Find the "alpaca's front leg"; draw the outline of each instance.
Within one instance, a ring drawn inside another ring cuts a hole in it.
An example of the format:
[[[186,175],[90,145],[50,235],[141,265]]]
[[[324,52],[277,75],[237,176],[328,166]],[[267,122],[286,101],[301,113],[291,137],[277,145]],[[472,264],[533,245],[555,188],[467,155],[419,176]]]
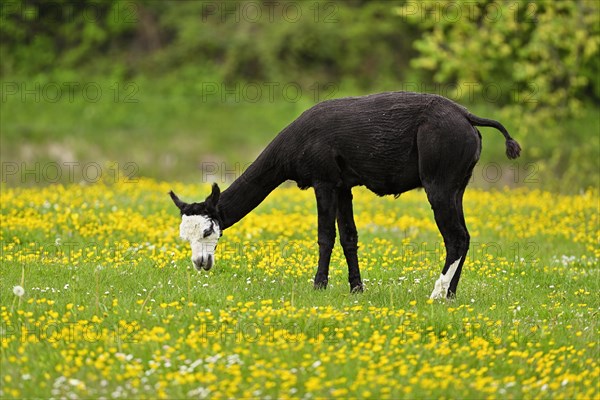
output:
[[[356,226],[354,220],[352,202],[352,194],[350,188],[343,188],[338,190],[338,211],[337,215],[338,223],[338,227],[340,235],[340,242],[344,252],[348,267],[348,278],[350,285],[350,290],[354,293],[363,291],[363,286],[360,274],[357,252],[358,246],[358,238]]]
[[[328,282],[329,266],[333,247],[335,243],[335,221],[337,210],[337,199],[335,187],[329,184],[318,184],[314,188],[317,202],[318,220],[318,234],[319,256],[318,267],[314,282],[314,288],[319,289],[326,288]]]

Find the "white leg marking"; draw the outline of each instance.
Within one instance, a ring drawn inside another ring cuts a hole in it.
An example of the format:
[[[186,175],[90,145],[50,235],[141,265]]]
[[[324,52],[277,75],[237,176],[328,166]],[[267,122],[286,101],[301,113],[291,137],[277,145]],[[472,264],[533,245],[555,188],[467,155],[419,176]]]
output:
[[[450,265],[450,266],[445,274],[440,274],[440,277],[435,283],[434,289],[430,297],[432,299],[443,299],[447,297],[448,289],[451,282],[456,272],[458,266],[462,258],[461,256],[460,258]]]

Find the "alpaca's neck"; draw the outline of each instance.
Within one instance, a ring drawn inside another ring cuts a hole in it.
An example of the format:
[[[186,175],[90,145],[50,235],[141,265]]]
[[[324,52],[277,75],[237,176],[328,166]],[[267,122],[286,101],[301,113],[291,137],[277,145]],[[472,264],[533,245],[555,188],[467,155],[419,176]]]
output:
[[[222,192],[220,198],[218,207],[221,220],[221,229],[225,229],[235,224],[260,204],[267,196],[271,192],[286,180],[276,153],[272,148],[268,147],[246,170],[240,177],[233,182],[229,188]]]

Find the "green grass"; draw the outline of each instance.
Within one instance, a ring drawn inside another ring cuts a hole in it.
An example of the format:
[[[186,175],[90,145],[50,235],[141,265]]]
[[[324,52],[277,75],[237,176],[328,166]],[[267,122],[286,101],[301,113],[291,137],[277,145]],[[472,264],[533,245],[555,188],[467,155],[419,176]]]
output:
[[[224,84],[208,75],[196,71],[197,75],[168,77],[158,80],[139,77],[126,81],[77,77],[26,79],[1,82],[13,90],[3,94],[0,127],[0,155],[4,163],[17,166],[18,172],[13,174],[3,170],[2,181],[12,185],[50,183],[44,173],[45,166],[55,162],[63,168],[59,182],[72,183],[81,180],[86,165],[93,163],[103,166],[109,162],[130,174],[164,180],[176,179],[187,182],[206,181],[206,172],[217,168],[218,178],[227,177],[227,171],[240,169],[253,160],[278,132],[316,102],[327,98],[367,94],[343,84],[320,83],[304,86],[300,94],[283,94],[287,82],[265,83],[242,83]],[[579,116],[556,124],[553,130],[543,129],[524,132],[520,122],[504,117],[497,105],[488,103],[470,105],[471,110],[479,115],[500,120],[524,148],[522,157],[515,161],[508,161],[504,154],[504,141],[501,135],[491,128],[482,128],[483,148],[480,162],[474,173],[473,186],[483,188],[507,186],[514,187],[538,187],[556,191],[573,192],[590,187],[598,187],[600,148],[598,141],[600,126],[597,107],[589,104]],[[63,81],[73,81],[90,90],[69,92]],[[74,169],[76,178],[71,178],[67,172],[71,162],[79,163]],[[57,86],[61,88],[60,101],[54,101]],[[207,93],[206,84],[218,91],[214,94]],[[380,91],[396,89],[384,86]]]
[[[224,234],[217,251],[217,265],[208,273],[191,269],[188,245],[177,238],[178,215],[165,193],[171,186],[185,199],[196,198],[195,186],[144,181],[133,184],[57,187],[5,190],[2,206],[2,271],[0,282],[2,345],[2,397],[109,397],[361,397],[373,398],[490,397],[594,397],[598,395],[598,297],[599,286],[597,193],[573,196],[557,196],[536,191],[468,192],[464,205],[473,241],[455,301],[427,302],[441,267],[444,249],[423,192],[408,193],[397,200],[377,197],[360,189],[355,192],[355,209],[361,244],[360,261],[366,292],[350,295],[342,251],[334,249],[329,289],[315,292],[311,284],[317,256],[313,194],[292,188],[279,188],[258,209]],[[26,294],[20,299],[12,294],[13,285],[23,285]]]

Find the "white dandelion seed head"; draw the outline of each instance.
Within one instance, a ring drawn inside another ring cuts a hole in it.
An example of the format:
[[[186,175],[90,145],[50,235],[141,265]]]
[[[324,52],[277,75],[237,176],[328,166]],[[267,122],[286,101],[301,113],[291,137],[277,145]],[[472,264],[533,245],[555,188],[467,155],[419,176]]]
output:
[[[23,287],[19,285],[17,285],[13,287],[13,292],[16,296],[21,297],[24,295],[25,291]]]

